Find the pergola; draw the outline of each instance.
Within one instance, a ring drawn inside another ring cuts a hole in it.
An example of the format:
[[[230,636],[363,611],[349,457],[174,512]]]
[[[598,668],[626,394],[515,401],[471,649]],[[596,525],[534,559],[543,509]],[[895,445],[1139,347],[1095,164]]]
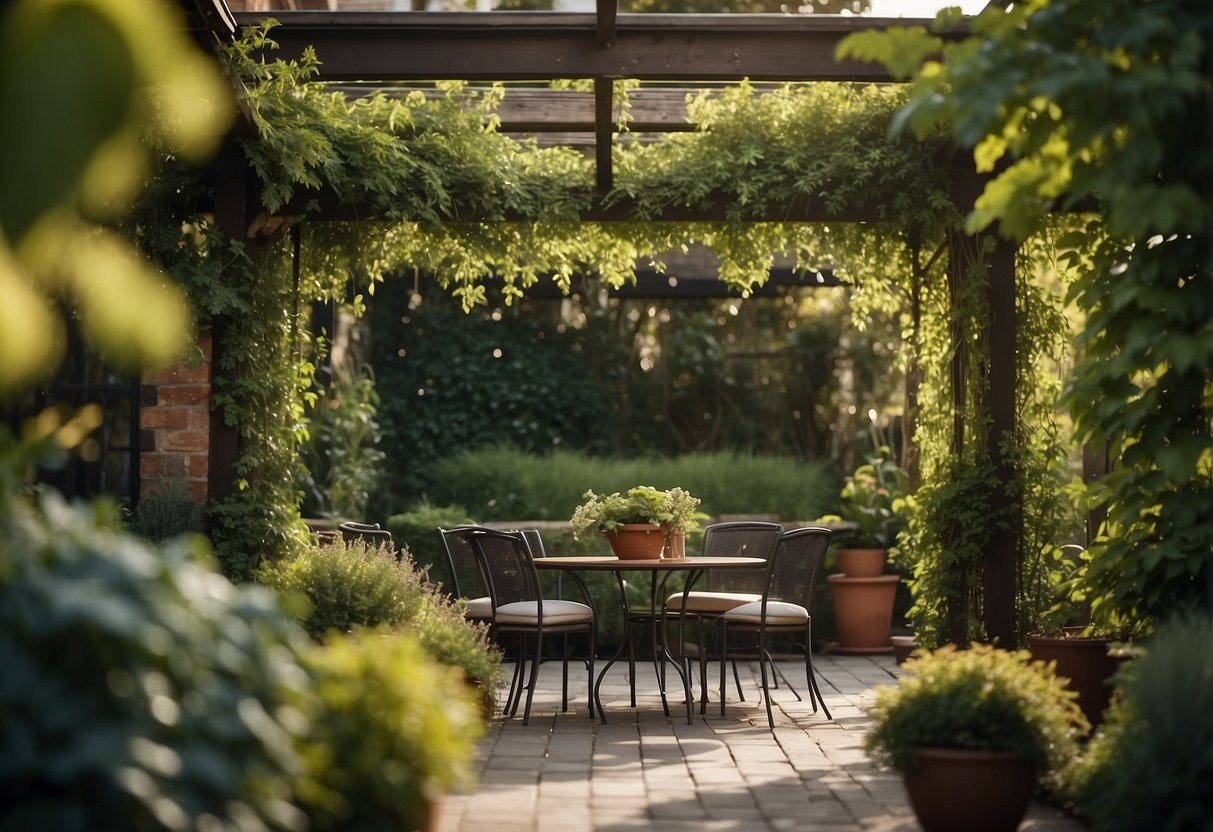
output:
[[[852,81],[886,83],[894,80],[878,65],[834,59],[835,47],[842,38],[856,31],[927,22],[918,21],[812,15],[618,15],[617,0],[598,0],[596,15],[526,12],[408,13],[307,11],[274,13],[281,25],[273,30],[281,58],[297,58],[306,46],[313,46],[322,62],[320,81],[371,89],[400,82],[454,79],[472,82],[593,79],[594,94],[554,97],[536,89],[519,98],[513,110],[503,109],[503,131],[589,135],[597,168],[597,196],[610,191],[615,118],[612,108],[612,81],[625,78],[661,84],[755,81]],[[1005,482],[1013,473],[1000,448],[1000,438],[1015,427],[1015,247],[1000,242],[989,261],[989,452]],[[1019,530],[995,538],[985,555],[983,592],[987,633],[1003,643],[1015,643],[1015,553]],[[216,162],[216,218],[233,239],[246,239],[246,229],[261,210],[248,164],[232,142]],[[184,0],[195,35],[210,45],[232,38],[238,26],[259,24],[264,13],[230,13],[224,0]],[[638,98],[638,127],[653,131],[686,129],[679,112],[682,92],[643,89]],[[212,493],[222,496],[232,485],[221,481],[235,457],[236,435],[214,414],[210,455]],[[875,219],[875,205],[838,215],[819,208],[772,212],[771,221],[862,222]],[[955,154],[954,199],[959,206],[972,205],[983,183],[964,154]],[[369,216],[357,206],[341,205],[321,195],[309,221]],[[609,210],[597,204],[582,216],[587,222],[628,219],[629,205],[616,203]],[[666,213],[657,221],[720,220],[725,206],[720,204],[710,211]],[[956,251],[949,264],[956,285],[967,266]],[[224,320],[213,327],[215,353],[222,351]],[[960,356],[953,359],[953,379],[962,372]]]

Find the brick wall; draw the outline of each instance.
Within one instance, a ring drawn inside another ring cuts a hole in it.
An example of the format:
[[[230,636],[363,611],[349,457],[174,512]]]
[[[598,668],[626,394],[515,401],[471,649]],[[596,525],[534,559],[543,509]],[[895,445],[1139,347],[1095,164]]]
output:
[[[200,504],[206,501],[209,468],[208,461],[210,439],[211,343],[210,333],[201,333],[197,342],[204,358],[196,367],[183,363],[144,373],[142,379],[140,421],[140,493],[145,496],[154,493],[157,479],[180,479]]]

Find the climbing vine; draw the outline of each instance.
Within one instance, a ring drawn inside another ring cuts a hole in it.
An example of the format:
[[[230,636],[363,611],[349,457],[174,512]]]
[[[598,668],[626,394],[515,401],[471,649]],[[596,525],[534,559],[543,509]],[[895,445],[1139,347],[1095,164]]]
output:
[[[325,204],[367,218],[305,224],[297,288],[285,242],[228,248],[201,217],[192,226],[201,241],[180,261],[200,309],[232,324],[220,369],[227,378],[219,392],[226,417],[242,434],[239,491],[213,511],[220,554],[231,573],[245,576],[260,557],[273,557],[299,537],[294,446],[310,368],[299,346],[300,314],[309,301],[341,297],[350,283],[372,292],[378,283],[407,269],[430,272],[467,310],[485,301],[491,289],[508,303],[544,279],[568,291],[575,276],[589,274],[614,287],[634,279],[635,262],[650,259],[661,269],[660,253],[702,243],[720,258],[720,278],[743,293],[766,279],[775,255],[790,254],[803,269],[827,265],[852,286],[855,323],[862,327],[873,314],[893,316],[905,334],[904,366],[923,365],[926,376],[918,417],[924,441],[924,482],[944,475],[951,404],[943,374],[953,339],[940,251],[961,215],[950,199],[943,135],[890,136],[888,126],[906,99],[895,89],[845,84],[786,85],[760,94],[751,84],[690,97],[687,110],[696,130],[647,144],[622,142],[616,152],[615,189],[603,199],[606,206],[631,206],[633,222],[586,224],[578,218],[594,202],[592,165],[577,152],[515,141],[497,133],[495,110],[505,90],[473,91],[456,82],[393,97],[377,94],[351,101],[315,82],[317,58],[308,50],[299,61],[272,60],[271,24],[246,32],[228,54],[233,68],[246,85],[258,130],[242,141],[268,213],[303,215]],[[864,211],[874,219],[866,224],[760,222],[781,207],[793,212],[816,206],[835,212]],[[722,204],[727,207],[725,222],[670,222],[660,219],[667,210],[699,210]],[[968,377],[973,408],[983,402],[983,377],[975,370]],[[974,410],[969,433],[976,448],[983,417]],[[964,332],[980,337],[980,316],[960,323]],[[977,316],[981,310],[963,306],[962,316]],[[979,363],[980,344],[969,349]]]
[[[1075,599],[1090,603],[1096,622],[1118,630],[1148,629],[1153,621],[1200,602],[1213,607],[1213,303],[1210,260],[1213,238],[1210,49],[1213,38],[1213,7],[1202,0],[1052,0],[991,6],[971,21],[973,37],[948,43],[919,27],[848,37],[842,51],[851,57],[881,61],[911,82],[911,98],[898,120],[917,130],[951,129],[982,170],[995,172],[966,221],[971,230],[998,224],[1001,233],[1020,240],[1036,232],[1054,209],[1099,209],[1069,240],[1067,259],[1079,274],[1070,296],[1086,315],[1076,343],[1081,353],[1064,394],[1080,439],[1109,452],[1114,470],[1088,490],[1088,505],[1105,507],[1108,521],[1089,553],[1089,564]]]

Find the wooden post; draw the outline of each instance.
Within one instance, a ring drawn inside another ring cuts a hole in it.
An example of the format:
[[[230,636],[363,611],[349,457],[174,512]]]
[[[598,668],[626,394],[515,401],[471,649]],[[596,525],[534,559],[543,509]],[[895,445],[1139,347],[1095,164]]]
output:
[[[218,226],[229,238],[247,242],[246,230],[249,226],[248,198],[249,194],[248,167],[243,152],[234,141],[228,140],[215,161],[215,215]],[[235,467],[240,451],[240,437],[238,429],[225,423],[224,414],[220,408],[212,407],[210,418],[210,436],[207,499],[212,503],[224,499],[234,491],[237,477]],[[217,380],[232,371],[223,368],[228,334],[234,322],[227,316],[219,315],[211,320],[212,351],[211,372],[212,391]]]
[[[1015,471],[1003,448],[1014,440],[1016,431],[1016,385],[1015,246],[999,238],[991,255],[987,286],[989,364],[985,381],[988,389],[989,415],[988,452],[1000,484],[996,498],[1015,506],[1021,505],[1021,495],[1007,493],[1006,488],[1015,480]],[[1016,555],[1023,536],[1022,512],[1017,510],[1009,519],[1010,527],[1007,533],[994,535],[986,552],[984,568],[984,611],[987,636],[1002,646],[1012,648],[1017,646],[1015,595],[1017,569]]]

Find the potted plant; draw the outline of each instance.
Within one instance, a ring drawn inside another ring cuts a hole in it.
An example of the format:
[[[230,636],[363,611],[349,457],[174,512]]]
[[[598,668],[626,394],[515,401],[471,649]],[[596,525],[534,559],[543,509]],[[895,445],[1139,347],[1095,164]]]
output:
[[[849,525],[837,533],[838,548],[835,554],[837,571],[850,577],[873,577],[881,574],[888,550],[894,546],[898,535],[906,525],[901,513],[908,482],[908,474],[894,462],[889,447],[883,445],[845,480],[840,496],[839,514],[824,518]]]
[[[1027,634],[1027,646],[1033,658],[1043,662],[1053,662],[1057,674],[1065,679],[1093,729],[1101,724],[1112,699],[1112,678],[1119,667],[1122,657],[1115,649],[1130,629],[1107,615],[1098,624],[1091,622],[1091,607],[1085,600],[1085,592],[1082,582],[1089,556],[1084,547],[1074,544],[1060,546],[1053,555],[1063,578],[1057,585],[1058,599],[1046,616],[1041,631]]]
[[[827,517],[828,521],[843,522],[849,526],[838,533],[840,545],[835,552],[836,573],[827,576],[833,601],[835,622],[839,640],[835,651],[845,653],[872,653],[893,651],[888,639],[900,576],[882,574],[887,555],[905,524],[901,514],[907,482],[907,473],[893,462],[889,447],[882,446],[845,481],[840,497],[840,514]]]
[[[624,493],[616,492],[602,496],[589,489],[583,496],[584,501],[575,511],[570,522],[574,537],[579,540],[591,534],[604,534],[620,559],[659,558],[665,553],[669,558],[685,556],[685,534],[695,529],[701,517],[697,509],[700,500],[678,487],[663,491],[650,486],[636,486]]]
[[[964,652],[950,645],[932,652],[920,652],[905,663],[899,687],[879,687],[872,712],[873,727],[865,742],[870,755],[902,773],[911,804],[925,832],[956,832],[981,829],[987,832],[1013,832],[1022,820],[1038,779],[1056,777],[1077,751],[1079,738],[1089,727],[1073,695],[1047,664],[1031,661],[1027,651],[1010,652],[978,643]]]

